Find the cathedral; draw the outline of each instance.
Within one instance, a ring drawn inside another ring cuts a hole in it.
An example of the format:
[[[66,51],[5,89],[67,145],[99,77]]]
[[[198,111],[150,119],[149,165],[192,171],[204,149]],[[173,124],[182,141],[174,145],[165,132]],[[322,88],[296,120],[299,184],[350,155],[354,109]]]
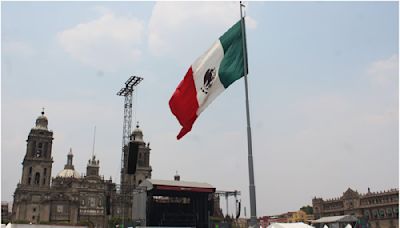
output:
[[[143,141],[143,134],[138,125],[132,133],[130,140],[138,145],[137,154],[136,173],[131,175],[127,173],[128,148],[124,147],[123,166],[121,170],[121,184],[115,184],[111,180],[106,180],[99,174],[100,162],[94,155],[87,161],[86,174],[81,175],[74,169],[73,160],[74,155],[71,148],[67,156],[67,162],[64,167],[56,176],[52,178],[52,167],[53,161],[52,152],[53,132],[48,129],[48,120],[43,111],[40,116],[36,119],[36,123],[28,135],[26,152],[22,162],[22,176],[15,190],[12,211],[12,222],[40,224],[55,224],[88,225],[92,227],[106,227],[114,221],[129,223],[132,219],[132,195],[135,188],[144,180],[151,177],[152,169],[149,162],[150,156],[150,144]]]

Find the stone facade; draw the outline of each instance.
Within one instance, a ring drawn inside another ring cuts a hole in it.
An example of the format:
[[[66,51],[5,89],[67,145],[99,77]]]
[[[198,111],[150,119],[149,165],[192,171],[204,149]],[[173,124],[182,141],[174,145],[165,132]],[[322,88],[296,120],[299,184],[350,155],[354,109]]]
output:
[[[143,140],[143,132],[137,127],[131,136],[132,140],[136,140],[140,144],[137,165],[137,172],[133,175],[129,175],[122,172],[126,182],[117,185],[110,180],[105,180],[99,173],[100,163],[93,154],[87,165],[85,175],[81,175],[74,170],[72,148],[67,156],[67,163],[55,178],[51,178],[53,158],[52,153],[53,132],[47,129],[48,121],[43,112],[36,120],[36,126],[32,128],[28,136],[26,153],[22,163],[23,167],[21,180],[15,191],[12,212],[12,221],[19,222],[61,224],[84,224],[94,227],[108,227],[108,221],[112,218],[118,218],[122,221],[130,221],[132,217],[132,209],[131,191],[146,178],[151,178],[151,168],[149,164],[150,148]],[[129,190],[123,191],[123,186],[129,186]]]
[[[399,193],[398,189],[391,189],[387,191],[379,192],[371,192],[369,188],[367,194],[361,194],[349,188],[341,197],[333,199],[324,200],[316,197],[312,200],[314,216],[317,219],[322,217],[342,215],[353,215],[358,217],[362,221],[369,224],[369,227],[373,228],[377,227],[398,228],[398,206]]]

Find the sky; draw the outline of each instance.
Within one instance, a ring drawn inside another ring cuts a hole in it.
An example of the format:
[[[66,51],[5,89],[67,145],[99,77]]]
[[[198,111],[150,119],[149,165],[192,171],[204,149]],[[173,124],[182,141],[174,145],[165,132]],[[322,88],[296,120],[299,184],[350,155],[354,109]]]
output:
[[[135,75],[145,78],[137,87],[133,100],[133,130],[138,120],[146,142],[150,142],[151,154],[152,178],[172,180],[177,171],[184,181],[208,182],[218,190],[241,191],[240,198],[249,218],[249,186],[244,81],[238,80],[219,96],[198,118],[191,132],[177,142],[176,137],[180,129],[179,123],[169,110],[168,103],[170,97],[192,63],[201,55],[231,26],[240,19],[239,3],[235,2],[3,2],[1,9],[1,201],[11,201],[22,171],[22,161],[26,151],[26,139],[43,107],[54,135],[52,156],[54,160],[52,172],[53,178],[64,168],[70,147],[74,155],[75,170],[83,174],[93,150],[94,127],[96,127],[95,153],[100,162],[100,174],[119,184],[124,98],[116,95],[130,76]],[[332,198],[341,196],[349,187],[360,192],[388,190],[399,186],[399,19],[397,2],[371,2],[246,2],[249,92],[257,208],[257,216],[278,214],[296,210],[305,205],[311,205],[312,197]],[[233,199],[230,199],[229,214],[234,212]],[[225,202],[222,198],[221,207],[225,213]]]

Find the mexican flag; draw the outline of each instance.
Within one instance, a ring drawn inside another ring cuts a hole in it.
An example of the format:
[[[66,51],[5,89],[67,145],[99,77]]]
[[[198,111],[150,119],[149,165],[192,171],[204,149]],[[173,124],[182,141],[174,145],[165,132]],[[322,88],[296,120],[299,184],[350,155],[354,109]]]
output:
[[[169,104],[171,110],[178,120],[182,128],[177,137],[177,140],[181,138],[192,129],[193,124],[197,118],[216,97],[233,83],[244,75],[244,62],[243,58],[246,57],[243,52],[243,43],[242,28],[242,23],[244,26],[244,17],[243,22],[239,21],[226,32],[201,56],[191,65],[183,79],[178,86],[170,99]]]

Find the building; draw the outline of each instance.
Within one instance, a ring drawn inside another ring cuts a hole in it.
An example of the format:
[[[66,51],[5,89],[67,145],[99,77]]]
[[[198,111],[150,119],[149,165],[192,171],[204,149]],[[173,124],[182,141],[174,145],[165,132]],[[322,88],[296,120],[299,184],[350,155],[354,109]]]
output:
[[[3,224],[7,224],[9,221],[9,203],[7,202],[2,202],[1,205],[1,223]]]
[[[62,170],[58,173],[56,177],[52,178],[52,169],[53,159],[52,154],[53,132],[48,129],[48,120],[43,111],[36,121],[36,125],[30,131],[27,141],[27,148],[22,164],[22,175],[15,191],[11,218],[13,222],[62,224],[83,224],[95,227],[108,227],[109,220],[116,218],[124,222],[132,220],[132,202],[130,194],[121,187],[129,185],[129,189],[133,189],[145,179],[150,178],[152,169],[149,164],[150,154],[150,146],[143,141],[143,134],[138,125],[132,134],[131,139],[140,145],[138,149],[137,172],[132,175],[123,174],[122,185],[118,186],[110,180],[106,180],[99,174],[100,163],[93,154],[86,167],[86,174],[81,175],[74,169],[72,148],[67,155],[67,162]],[[125,157],[125,164],[127,164],[127,155]]]
[[[399,205],[398,201],[399,197],[399,193],[398,189],[391,189],[386,191],[376,192],[371,192],[369,188],[367,193],[361,194],[349,188],[344,192],[342,196],[334,199],[323,200],[322,198],[315,198],[312,200],[314,216],[316,220],[322,217],[346,215],[353,215],[360,219],[359,223],[369,224],[369,227],[375,228],[376,227],[385,227],[392,228],[399,227],[398,222],[398,209]]]

